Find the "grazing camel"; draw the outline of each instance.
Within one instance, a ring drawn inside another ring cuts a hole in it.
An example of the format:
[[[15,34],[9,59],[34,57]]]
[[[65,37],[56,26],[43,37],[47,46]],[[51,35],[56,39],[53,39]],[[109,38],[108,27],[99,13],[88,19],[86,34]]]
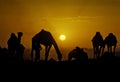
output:
[[[61,61],[62,57],[62,55],[55,40],[54,39],[51,33],[42,29],[41,31],[32,38],[32,47],[31,56],[33,60],[33,51],[35,50],[37,52],[39,52],[39,47],[40,49],[39,45],[41,44],[45,46],[45,61],[49,60],[48,59],[49,52],[52,46],[53,45],[56,51],[58,56],[58,60]],[[37,53],[38,55],[40,54],[38,53]],[[37,48],[38,49],[36,49],[36,48]]]

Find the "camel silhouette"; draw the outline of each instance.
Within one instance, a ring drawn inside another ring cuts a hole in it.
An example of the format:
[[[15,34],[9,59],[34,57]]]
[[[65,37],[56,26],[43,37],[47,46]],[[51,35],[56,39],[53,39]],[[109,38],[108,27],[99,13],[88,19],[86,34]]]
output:
[[[49,60],[48,59],[49,52],[52,46],[53,45],[55,49],[58,56],[58,60],[61,61],[62,57],[62,55],[59,49],[57,44],[52,35],[50,32],[46,31],[43,29],[41,31],[32,38],[32,47],[31,56],[33,60],[33,52],[38,44],[40,45],[41,44],[45,46],[45,61]],[[36,44],[37,44],[37,45],[36,46]],[[37,48],[37,50],[38,50],[38,49]]]
[[[109,33],[109,35],[105,38],[104,43],[104,49],[106,44],[107,46],[109,54],[110,53],[111,53],[115,54],[116,44],[117,46],[117,41],[116,37],[113,33]],[[113,48],[112,49],[112,47],[113,47]]]
[[[100,57],[101,50],[103,47],[103,38],[101,34],[99,33],[101,32],[96,32],[96,35],[93,37],[92,41],[94,52],[94,57],[95,59]]]

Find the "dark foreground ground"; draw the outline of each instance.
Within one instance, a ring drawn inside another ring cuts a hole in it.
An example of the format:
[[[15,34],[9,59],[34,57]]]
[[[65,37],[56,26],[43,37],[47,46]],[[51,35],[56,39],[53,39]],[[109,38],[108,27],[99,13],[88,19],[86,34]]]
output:
[[[58,65],[62,66],[63,65],[64,66],[69,65],[67,66],[72,65],[120,65],[120,57],[116,57],[112,58],[107,58],[93,59],[89,59],[86,61],[75,61],[77,60],[69,61],[59,61],[61,62],[53,60],[45,61],[42,60],[38,62],[32,61],[31,60],[19,61],[15,59],[9,60],[2,60],[4,59],[0,60],[0,64],[10,65],[14,64],[12,65],[42,65],[40,66],[44,65],[48,66],[51,65],[55,65],[60,66]]]
[[[21,74],[22,77],[24,75],[25,77],[29,76],[34,77],[34,76],[38,76],[39,80],[43,79],[41,78],[42,75],[45,78],[47,75],[47,77],[51,77],[52,79],[56,77],[57,77],[59,81],[60,78],[61,80],[63,75],[66,79],[67,76],[76,77],[77,75],[77,77],[81,75],[85,77],[90,77],[95,78],[91,76],[93,75],[97,77],[96,75],[102,74],[102,76],[106,73],[108,75],[110,74],[111,76],[111,72],[116,73],[118,73],[120,70],[119,65],[120,67],[120,57],[113,56],[107,55],[109,56],[104,56],[99,59],[89,59],[86,61],[78,60],[80,61],[73,60],[75,61],[63,61],[59,62],[54,60],[50,60],[46,62],[41,60],[42,61],[36,62],[34,62],[29,60],[23,61],[19,61],[15,59],[4,59],[6,60],[2,59],[0,60],[0,64],[1,72],[7,72],[7,74],[9,73],[11,77],[11,74],[14,74],[16,76],[15,74]],[[44,80],[48,80],[46,79],[44,79]],[[31,79],[30,77],[29,79]],[[70,79],[69,77],[68,79]]]
[[[0,64],[7,65],[13,65],[11,64],[16,65],[32,65],[47,66],[69,66],[76,65],[74,66],[85,65],[120,65],[120,57],[116,56],[112,54],[107,53],[105,54],[99,58],[97,59],[89,59],[81,56],[79,59],[70,61],[61,61],[59,62],[53,59],[47,60],[49,61],[44,61],[42,60],[38,62],[33,61],[29,60],[21,60],[18,58],[19,59],[15,58],[12,58],[8,56],[4,55],[6,54],[1,54],[0,59]]]

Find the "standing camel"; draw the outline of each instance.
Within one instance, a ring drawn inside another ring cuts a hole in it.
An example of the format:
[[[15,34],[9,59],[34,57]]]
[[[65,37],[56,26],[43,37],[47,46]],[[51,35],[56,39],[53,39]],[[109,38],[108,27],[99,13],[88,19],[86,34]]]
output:
[[[115,53],[117,42],[116,36],[112,33],[111,33],[105,38],[104,43],[104,49],[106,44],[107,46],[109,54],[110,53],[116,54]],[[113,48],[112,49],[112,47],[113,47]]]
[[[96,34],[93,38],[92,41],[94,52],[94,58],[97,59],[100,57],[101,50],[103,46],[103,38],[101,34],[99,33],[101,32],[96,32]]]

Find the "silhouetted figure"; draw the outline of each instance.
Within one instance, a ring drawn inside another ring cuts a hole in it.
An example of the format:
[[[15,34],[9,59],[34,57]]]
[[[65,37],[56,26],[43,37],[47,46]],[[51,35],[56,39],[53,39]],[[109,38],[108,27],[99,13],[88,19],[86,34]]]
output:
[[[23,61],[23,56],[25,48],[21,43],[21,39],[23,35],[23,33],[22,32],[18,32],[17,47],[16,48],[16,57],[19,61]]]
[[[82,49],[84,48],[79,49],[79,47],[76,48],[77,52],[81,55],[77,57],[79,58],[77,58],[79,62],[80,60],[81,64],[88,64],[88,57],[87,53]]]
[[[116,36],[112,33],[111,33],[105,38],[104,43],[104,49],[106,44],[107,46],[109,54],[110,53],[116,54],[115,53],[116,45],[117,45],[117,41]],[[113,46],[113,50],[112,48]]]
[[[96,34],[93,38],[92,41],[94,52],[94,58],[97,59],[100,57],[101,50],[103,46],[103,38],[101,34],[99,33],[101,32],[96,32]]]
[[[76,48],[71,51],[70,52],[68,55],[68,61],[72,61],[73,59],[76,60],[78,54],[77,53]]]
[[[37,42],[37,46],[39,44],[41,44],[45,46],[45,61],[49,60],[48,59],[48,57],[50,49],[52,46],[53,45],[56,51],[58,56],[58,60],[61,61],[62,57],[62,55],[58,47],[56,42],[50,32],[46,31],[42,29],[41,31],[32,38],[32,46],[31,57],[33,57],[33,51],[34,51],[36,47],[35,48]],[[38,49],[38,48],[37,47],[37,49]]]
[[[8,44],[8,48],[9,54],[11,57],[15,56],[16,52],[16,48],[17,46],[18,40],[15,34],[13,33],[11,33],[11,35],[7,43]]]
[[[74,57],[74,61],[76,61],[80,63],[81,64],[88,64],[88,56],[86,52],[83,52],[85,51],[81,48],[77,47],[71,51],[68,55],[68,61],[72,61]]]

